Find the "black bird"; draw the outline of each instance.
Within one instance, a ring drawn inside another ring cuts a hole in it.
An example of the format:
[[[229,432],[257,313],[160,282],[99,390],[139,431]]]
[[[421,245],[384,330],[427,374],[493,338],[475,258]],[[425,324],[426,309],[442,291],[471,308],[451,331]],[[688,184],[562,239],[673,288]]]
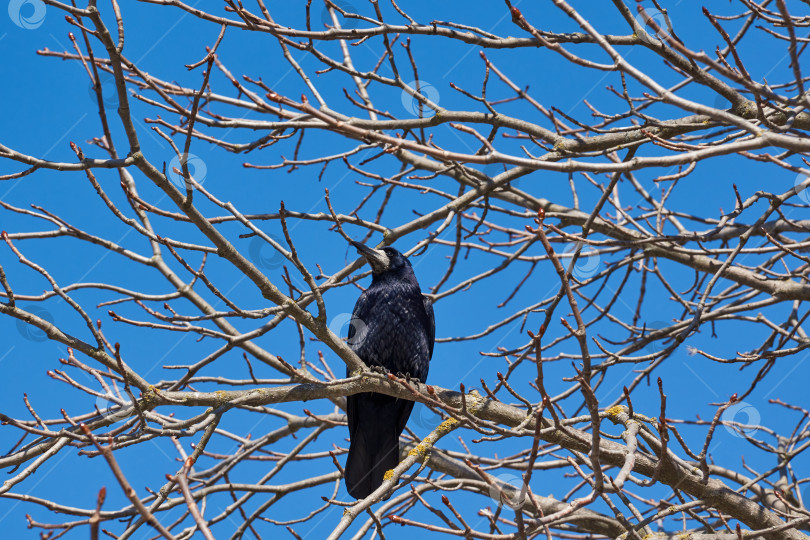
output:
[[[372,271],[372,283],[360,296],[355,306],[348,334],[348,342],[353,351],[370,367],[380,367],[394,374],[401,373],[425,383],[433,350],[435,333],[434,315],[431,301],[422,294],[411,265],[405,256],[392,247],[373,249],[356,242],[351,242],[370,264]],[[347,412],[350,437],[350,447],[345,469],[345,482],[349,494],[358,499],[367,497],[383,483],[385,473],[399,464],[399,439],[414,406],[413,401],[394,398],[383,394],[366,392],[347,396]]]

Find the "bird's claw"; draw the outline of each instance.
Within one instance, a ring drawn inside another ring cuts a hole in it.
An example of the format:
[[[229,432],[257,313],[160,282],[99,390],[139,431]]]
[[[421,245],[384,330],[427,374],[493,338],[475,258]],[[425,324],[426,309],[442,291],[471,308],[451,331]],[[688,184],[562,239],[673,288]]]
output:
[[[410,383],[411,381],[411,376],[410,372],[404,372],[398,371],[396,374],[397,377],[401,379],[405,379],[406,382]]]

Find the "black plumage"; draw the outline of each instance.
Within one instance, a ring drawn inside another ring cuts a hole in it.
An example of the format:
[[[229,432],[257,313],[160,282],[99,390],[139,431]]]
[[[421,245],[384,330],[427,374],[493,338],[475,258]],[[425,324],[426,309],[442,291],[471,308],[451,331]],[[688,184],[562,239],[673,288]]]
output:
[[[425,383],[434,344],[435,328],[432,304],[422,293],[410,263],[407,258],[394,248],[387,247],[377,250],[352,242],[372,267],[372,283],[360,296],[355,306],[348,334],[348,342],[353,351],[369,366],[381,367],[395,374],[404,374]],[[414,402],[376,393],[361,393],[347,397],[347,412],[350,437],[350,447],[345,469],[345,480],[348,491],[355,498],[365,498],[382,484],[385,472],[396,467],[399,462],[399,439],[414,406]]]

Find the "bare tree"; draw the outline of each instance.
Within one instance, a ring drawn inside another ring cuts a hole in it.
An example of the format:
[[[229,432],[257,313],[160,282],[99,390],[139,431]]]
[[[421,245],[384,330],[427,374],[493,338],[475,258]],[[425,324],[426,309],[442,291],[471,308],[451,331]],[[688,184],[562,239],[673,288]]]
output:
[[[790,377],[806,377],[808,275],[810,98],[800,58],[810,41],[807,2],[738,0],[716,14],[691,2],[586,2],[546,1],[534,14],[510,4],[487,8],[504,20],[495,30],[483,11],[440,22],[392,1],[295,5],[295,17],[282,21],[269,3],[227,0],[218,7],[175,0],[145,0],[157,20],[183,17],[215,38],[187,32],[199,58],[176,77],[161,77],[127,53],[126,40],[145,31],[126,19],[133,6],[89,0],[85,7],[44,0],[49,14],[64,13],[72,50],[40,50],[41,62],[68,60],[91,81],[99,123],[95,139],[70,143],[75,158],[56,162],[2,141],[2,182],[35,182],[50,171],[89,185],[108,213],[86,226],[80,204],[57,209],[2,199],[3,214],[28,225],[3,231],[0,313],[61,346],[61,367],[46,374],[70,387],[75,400],[50,417],[24,397],[30,417],[0,416],[6,448],[0,466],[10,471],[0,496],[52,511],[49,521],[28,520],[44,536],[139,538],[241,537],[316,536],[390,537],[393,525],[463,538],[799,539],[810,526],[802,491],[808,483],[809,408],[763,391]],[[437,347],[433,362],[480,381],[479,387],[423,385],[398,375],[369,371],[342,338],[350,305],[335,306],[335,296],[354,297],[367,272],[359,258],[345,264],[320,253],[347,251],[349,237],[406,250],[437,308]],[[419,402],[412,426],[429,434],[403,437],[401,463],[370,498],[354,502],[341,491],[341,462],[346,451],[345,396],[369,390]],[[70,501],[54,485],[43,498],[24,491],[43,464],[63,455],[84,467],[108,467],[127,500]],[[512,54],[531,67],[561,60],[597,84],[586,115],[564,112],[525,87],[524,73],[498,64]],[[248,176],[286,171],[307,171],[313,207],[270,209],[231,202]],[[177,453],[180,463],[163,484],[147,486],[117,456],[150,440]],[[51,256],[41,248],[71,241],[107,253],[104,282],[62,281],[62,269],[80,263]],[[137,336],[172,332],[198,338],[180,343],[160,374],[130,351]],[[688,352],[695,378],[710,370],[736,382],[738,393],[717,397],[674,381],[670,366]],[[746,64],[757,50],[779,51],[786,64],[763,77]],[[319,179],[337,169],[354,183],[351,199],[324,191]],[[437,57],[467,65],[462,81],[430,78]],[[215,150],[233,154],[228,182],[205,178]],[[740,444],[733,458],[715,460],[713,443],[724,436]],[[679,35],[679,22],[713,27],[698,43]],[[757,178],[717,179],[715,161],[740,172],[755,167]],[[274,44],[272,59],[254,49],[226,50],[230,41]],[[712,181],[721,199],[708,211],[696,186]],[[253,432],[237,420],[244,415],[274,423],[273,431]],[[140,269],[124,281],[108,264],[121,259]],[[152,135],[172,146],[173,158],[150,154]],[[260,303],[231,290],[243,278]],[[290,73],[284,84],[267,80],[268,67]],[[463,334],[448,334],[450,318],[463,321]],[[33,274],[48,288],[40,295],[29,284]],[[277,354],[286,347],[301,352],[295,361]],[[126,239],[112,240],[111,227],[126,229]],[[57,303],[71,314],[49,318]],[[32,371],[29,392],[45,376]],[[702,346],[712,334],[723,347]]]

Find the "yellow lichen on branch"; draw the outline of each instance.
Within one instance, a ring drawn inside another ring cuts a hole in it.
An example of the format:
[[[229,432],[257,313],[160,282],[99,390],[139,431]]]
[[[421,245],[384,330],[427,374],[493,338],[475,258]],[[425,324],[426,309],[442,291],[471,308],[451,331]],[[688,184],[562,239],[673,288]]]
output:
[[[615,424],[622,423],[620,416],[627,412],[627,407],[623,405],[616,405],[611,407],[606,410],[607,417]]]

